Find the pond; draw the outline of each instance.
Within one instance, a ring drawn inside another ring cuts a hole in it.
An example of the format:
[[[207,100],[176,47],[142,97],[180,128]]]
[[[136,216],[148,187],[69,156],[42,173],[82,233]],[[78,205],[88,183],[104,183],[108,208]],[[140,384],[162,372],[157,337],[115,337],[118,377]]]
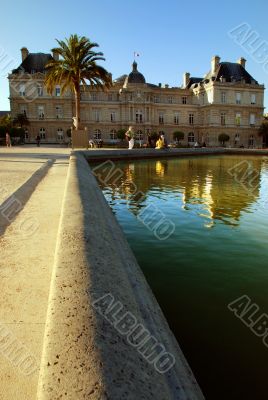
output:
[[[268,338],[266,346],[261,335],[253,332],[251,323],[268,311],[268,158],[261,156],[247,156],[220,155],[179,158],[164,160],[144,160],[113,163],[109,161],[103,165],[93,166],[106,199],[115,214],[142,269],[188,361],[207,400],[255,399],[267,399],[268,385]],[[255,315],[247,324],[243,318],[246,307],[235,315],[229,304],[242,297],[247,299],[247,305],[255,302]]]

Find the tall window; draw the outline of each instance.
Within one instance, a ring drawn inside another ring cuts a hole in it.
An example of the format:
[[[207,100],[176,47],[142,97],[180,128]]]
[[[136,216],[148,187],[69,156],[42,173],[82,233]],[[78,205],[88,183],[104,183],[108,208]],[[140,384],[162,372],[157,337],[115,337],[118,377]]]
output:
[[[110,139],[112,140],[116,140],[117,138],[116,130],[111,130],[110,133]]]
[[[239,133],[236,133],[235,136],[235,144],[236,144],[240,141],[240,137]]]
[[[114,94],[110,93],[108,95],[108,101],[112,101],[113,99],[113,95]]]
[[[61,93],[61,91],[60,86],[56,86],[55,91],[55,95],[56,97],[60,97]]]
[[[43,95],[43,86],[39,85],[38,84],[37,90],[39,98],[40,97],[44,96]]]
[[[240,113],[236,113],[235,121],[237,126],[240,126],[241,124],[241,114]]]
[[[63,106],[59,105],[55,107],[56,114],[56,118],[59,119],[63,117],[63,114],[62,107]]]
[[[92,93],[91,96],[92,101],[96,101],[97,99],[97,94],[96,93]]]
[[[159,103],[160,101],[160,100],[159,96],[154,96],[154,103]]]
[[[249,140],[249,146],[254,146],[254,136],[252,135],[250,135]]]
[[[26,118],[27,116],[27,106],[23,104],[21,104],[20,107],[20,114],[23,114]]]
[[[251,104],[256,104],[256,95],[257,94],[253,93],[251,95]]]
[[[40,128],[39,131],[39,135],[41,139],[46,139],[46,132],[45,128]]]
[[[143,139],[143,134],[141,130],[138,130],[138,131],[135,136],[136,136],[136,139],[140,141],[144,140]]]
[[[161,111],[159,114],[159,124],[163,124],[164,122],[164,115]]]
[[[180,113],[176,112],[174,114],[174,124],[178,125],[179,123],[179,114]]]
[[[110,114],[110,118],[111,122],[115,122],[116,120],[116,113],[115,112],[111,112]]]
[[[224,104],[226,103],[226,92],[221,92],[221,103]]]
[[[188,143],[194,143],[195,139],[193,131],[192,133],[191,131],[188,135]]]
[[[184,96],[182,98],[182,104],[187,104],[187,98],[188,97]]]
[[[256,117],[254,113],[251,113],[250,116],[250,124],[251,126],[255,125],[256,121]]]
[[[173,98],[174,97],[170,96],[168,98],[168,103],[171,104],[173,103]]]
[[[44,107],[43,105],[39,105],[38,108],[38,118],[40,119],[44,119],[45,115]]]
[[[101,138],[101,131],[98,129],[96,129],[94,133],[94,139],[96,140],[100,140]]]
[[[143,121],[143,115],[141,110],[136,110],[136,114],[135,117],[136,123],[142,123]]]
[[[94,118],[95,122],[99,122],[100,120],[100,110],[94,110]]]
[[[223,112],[221,114],[221,125],[225,125],[226,123],[226,114],[227,113]]]
[[[29,133],[27,127],[24,131],[24,135],[26,141],[27,140],[29,139]]]
[[[195,114],[191,113],[189,115],[189,124],[192,125],[194,124],[194,115]]]
[[[241,93],[240,92],[236,92],[236,104],[241,104]]]
[[[20,84],[19,87],[19,95],[21,96],[25,96],[25,84]]]

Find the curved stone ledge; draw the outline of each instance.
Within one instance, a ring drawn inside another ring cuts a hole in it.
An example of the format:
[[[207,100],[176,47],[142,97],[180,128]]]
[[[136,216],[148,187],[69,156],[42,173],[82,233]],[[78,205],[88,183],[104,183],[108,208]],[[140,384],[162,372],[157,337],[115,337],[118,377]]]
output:
[[[71,156],[61,221],[59,232],[49,301],[43,353],[37,396],[39,400],[71,399],[76,400],[84,399],[99,400],[107,399],[118,400],[126,399],[131,400],[200,400],[204,398],[192,373],[153,295],[120,227],[117,222],[83,156],[77,153]],[[144,351],[139,340],[128,334],[136,319],[136,334],[138,325],[145,327],[150,338],[155,337],[158,343],[155,353],[145,359],[142,355]],[[169,361],[174,356],[175,364],[165,373],[162,363],[165,357],[160,358],[161,350],[169,354]]]

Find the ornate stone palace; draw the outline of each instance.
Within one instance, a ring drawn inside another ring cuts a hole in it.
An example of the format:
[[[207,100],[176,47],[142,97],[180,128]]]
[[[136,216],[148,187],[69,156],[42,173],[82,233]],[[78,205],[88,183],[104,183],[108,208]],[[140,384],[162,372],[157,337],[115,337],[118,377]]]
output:
[[[231,138],[226,144],[231,146],[262,147],[262,138],[258,133],[263,114],[264,85],[258,83],[245,69],[246,59],[240,58],[237,63],[220,62],[220,57],[216,56],[211,59],[211,69],[203,78],[191,77],[189,72],[184,74],[182,86],[172,87],[168,85],[147,83],[144,76],[138,71],[137,64],[134,60],[131,73],[113,80],[113,86],[108,92],[102,92],[88,86],[81,91],[81,122],[88,130],[89,139],[101,139],[107,143],[117,142],[117,131],[130,125],[134,127],[137,139],[146,141],[146,134],[150,132],[165,133],[169,141],[173,141],[173,131],[184,131],[184,139],[180,143],[192,145],[197,141],[210,146],[219,145],[218,135],[225,132]],[[9,74],[11,113],[13,118],[22,113],[28,117],[29,122],[26,133],[26,142],[33,142],[38,133],[43,142],[55,143],[65,141],[67,137],[66,132],[71,126],[74,113],[74,95],[69,91],[62,95],[60,87],[56,87],[53,95],[48,95],[44,86],[45,65],[55,55],[40,53],[29,53],[27,48],[21,48],[22,62],[20,66]]]

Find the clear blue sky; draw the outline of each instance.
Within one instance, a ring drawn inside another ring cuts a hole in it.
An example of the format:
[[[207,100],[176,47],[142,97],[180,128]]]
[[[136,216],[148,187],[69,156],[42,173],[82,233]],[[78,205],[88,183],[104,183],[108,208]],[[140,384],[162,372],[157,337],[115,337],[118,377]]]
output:
[[[93,1],[89,0],[63,1],[47,0],[43,2],[24,0],[1,0],[0,47],[0,110],[9,110],[7,72],[19,65],[21,59],[20,48],[26,46],[30,52],[49,52],[55,45],[55,38],[63,39],[73,33],[86,36],[98,43],[106,58],[105,67],[112,73],[114,78],[130,71],[134,51],[139,51],[138,67],[149,83],[163,82],[177,87],[181,84],[183,72],[188,71],[194,76],[202,76],[210,69],[210,58],[217,53],[223,61],[236,61],[241,55],[247,59],[247,69],[256,80],[267,85],[268,77],[268,65],[265,72],[262,64],[258,63],[241,47],[228,37],[228,31],[245,21],[256,31],[262,40],[268,40],[268,0],[243,1],[239,0],[217,2],[209,0],[200,1],[160,0],[107,0]],[[1,55],[3,51],[12,62],[8,69]],[[268,93],[264,104],[267,105]]]

